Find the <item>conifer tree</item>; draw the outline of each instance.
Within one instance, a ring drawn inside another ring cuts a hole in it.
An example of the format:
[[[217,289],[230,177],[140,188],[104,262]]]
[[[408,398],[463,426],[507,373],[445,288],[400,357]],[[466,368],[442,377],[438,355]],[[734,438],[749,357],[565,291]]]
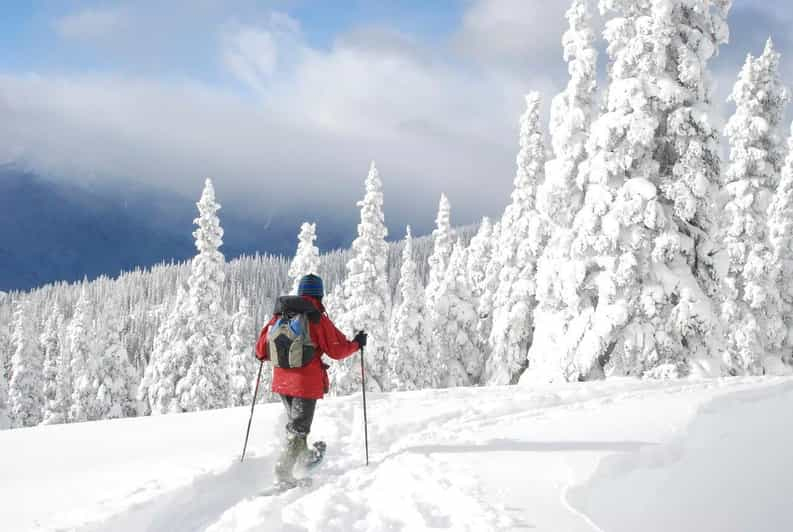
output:
[[[438,213],[436,219],[436,227],[433,231],[432,235],[434,244],[433,251],[428,260],[429,268],[429,276],[425,294],[427,308],[434,309],[434,299],[445,274],[446,269],[453,247],[450,215],[451,207],[446,195],[442,193],[439,203]]]
[[[458,241],[454,246],[446,271],[436,296],[434,313],[437,317],[435,333],[438,339],[438,351],[432,354],[438,359],[436,366],[439,370],[436,381],[438,386],[464,386],[479,383],[484,369],[484,356],[478,344],[475,325],[478,317],[475,303],[467,274],[467,260],[465,247]]]
[[[10,421],[8,407],[8,387],[4,368],[0,367],[0,430],[6,429],[10,427]]]
[[[29,311],[26,303],[19,302],[14,314],[14,327],[12,337],[12,344],[14,351],[11,361],[12,365],[12,375],[9,385],[9,402],[11,422],[14,427],[28,427],[36,425],[41,422],[42,418],[44,401],[42,375],[42,361],[32,337]]]
[[[57,306],[53,306],[45,324],[44,329],[39,339],[44,358],[43,376],[44,400],[42,422],[46,424],[52,423],[54,416],[60,418],[57,422],[61,423],[65,421],[62,416],[64,412],[60,411],[59,382],[58,377],[61,372],[62,350],[60,343],[60,329],[64,320]]]
[[[72,395],[69,416],[69,420],[73,422],[79,422],[95,420],[99,419],[99,411],[97,403],[97,396],[99,383],[96,353],[92,350],[89,336],[91,319],[90,306],[85,285],[78,300],[70,323],[67,329],[67,340],[70,353],[70,370],[72,377]]]
[[[791,127],[791,134],[787,144],[788,150],[781,174],[781,178],[774,195],[768,213],[768,233],[773,263],[770,269],[773,293],[777,295],[778,313],[782,320],[784,336],[781,348],[782,360],[793,366],[793,284],[791,280],[793,276],[793,127]]]
[[[501,233],[501,220],[492,225],[490,249],[490,255],[484,269],[484,276],[478,291],[477,311],[479,318],[476,326],[478,339],[486,359],[489,358],[491,349],[490,340],[492,330],[494,302],[499,283],[499,265],[496,261],[497,247]]]
[[[255,336],[250,306],[247,298],[243,297],[240,301],[238,310],[232,319],[232,330],[230,342],[229,391],[229,406],[242,406],[251,404],[253,391],[252,382],[256,375],[257,365],[253,350],[253,341]],[[269,389],[269,372],[263,371],[260,386],[260,393]]]
[[[289,269],[289,277],[293,280],[292,293],[296,295],[300,279],[307,274],[313,274],[318,275],[320,262],[319,250],[314,243],[316,239],[316,224],[303,223],[298,238],[298,244],[297,251]]]
[[[568,319],[555,338],[558,344],[543,343],[542,349],[562,354],[558,371],[567,379],[591,378],[602,374],[670,376],[685,374],[695,366],[711,373],[719,346],[709,337],[719,335],[708,284],[711,273],[709,234],[712,230],[714,185],[720,170],[715,131],[709,124],[706,111],[710,98],[706,63],[727,38],[726,19],[729,0],[671,0],[663,2],[637,2],[625,0],[605,0],[600,3],[602,13],[616,15],[606,23],[610,84],[603,112],[593,124],[586,148],[587,158],[579,167],[585,194],[584,203],[575,220],[568,271],[559,291],[567,299]]]
[[[492,348],[485,370],[485,381],[490,384],[514,384],[528,365],[528,352],[532,341],[534,309],[536,305],[535,294],[536,263],[547,241],[547,224],[536,208],[536,196],[538,184],[544,179],[545,151],[540,121],[540,95],[535,92],[526,96],[527,110],[521,117],[520,140],[520,149],[517,159],[517,169],[511,203],[506,209],[501,221],[501,230],[498,241],[494,245],[495,249],[491,266],[497,272],[498,284],[493,300],[493,318],[490,342]]]
[[[467,254],[467,275],[474,298],[478,301],[484,290],[487,265],[491,259],[493,251],[492,247],[493,243],[493,228],[489,217],[484,217],[476,234],[472,239]]]
[[[210,179],[207,179],[201,198],[197,204],[200,216],[193,221],[198,227],[193,233],[198,254],[193,258],[189,282],[188,317],[186,326],[189,336],[186,343],[190,365],[184,378],[177,383],[176,390],[180,406],[185,412],[225,407],[228,400],[228,354],[223,333],[225,313],[221,305],[221,292],[225,276],[224,270],[225,259],[219,249],[222,244],[223,231],[216,212],[222,207],[216,202],[214,188]]]
[[[538,378],[547,380],[564,379],[568,356],[561,346],[565,341],[568,328],[577,318],[577,309],[568,306],[568,302],[575,301],[575,289],[571,290],[575,277],[574,263],[570,261],[571,243],[574,236],[572,225],[583,204],[585,184],[579,169],[587,157],[586,143],[592,121],[594,96],[596,85],[597,52],[595,48],[590,0],[575,0],[566,15],[570,26],[562,39],[570,79],[565,90],[552,100],[550,132],[554,158],[546,164],[546,179],[538,194],[538,209],[554,223],[550,239],[537,264],[536,289],[535,332],[530,350],[531,372]]]
[[[434,365],[435,357],[430,358],[429,347],[429,335],[423,288],[417,274],[416,262],[413,256],[413,241],[409,225],[406,232],[398,290],[401,302],[394,308],[390,335],[389,364],[392,390],[412,390],[432,387],[438,368]]]
[[[362,330],[368,334],[365,356],[368,386],[377,391],[387,389],[388,355],[388,320],[391,304],[386,269],[388,247],[386,241],[387,229],[384,223],[382,185],[377,168],[373,162],[365,183],[366,191],[364,198],[358,204],[361,210],[361,221],[358,227],[358,236],[352,244],[352,257],[347,264],[347,275],[342,286],[342,313],[337,320],[338,328],[348,336]],[[335,394],[344,395],[360,389],[360,373],[355,357],[351,357],[332,365],[330,375],[334,382]]]
[[[592,26],[591,0],[574,0],[566,15],[569,27],[561,39],[570,77],[566,89],[554,98],[551,105],[550,129],[552,146],[555,157],[547,163],[545,172],[547,177],[538,194],[538,209],[561,228],[569,229],[583,201],[583,184],[579,180],[578,166],[586,159],[586,141],[592,119],[593,103],[597,80],[597,52],[594,42],[595,38]]]
[[[182,411],[177,399],[176,390],[177,383],[186,376],[191,361],[187,343],[188,339],[187,322],[189,315],[187,292],[179,286],[174,302],[167,306],[166,318],[161,322],[153,342],[152,355],[146,368],[138,390],[138,400],[143,403],[144,413],[159,414],[174,413]]]
[[[726,125],[725,132],[730,142],[730,164],[724,176],[726,201],[720,228],[720,240],[723,244],[727,271],[722,273],[722,315],[725,325],[730,368],[740,373],[761,374],[764,356],[774,353],[779,354],[786,335],[778,307],[778,296],[772,278],[772,253],[768,243],[766,214],[779,178],[784,156],[783,145],[777,131],[790,95],[779,77],[780,54],[775,51],[770,38],[762,55],[756,59],[749,55],[729,99],[736,104],[736,110]]]
[[[68,342],[68,337],[65,333],[63,323],[63,318],[61,314],[58,324],[58,357],[56,370],[55,389],[55,399],[46,405],[45,415],[43,421],[44,424],[56,424],[69,422],[73,388],[71,366],[71,351]]]
[[[99,331],[97,338],[98,365],[97,370],[98,381],[97,400],[98,415],[100,419],[111,419],[132,416],[136,414],[135,392],[137,388],[137,375],[129,360],[129,355],[122,341],[122,331],[121,316],[117,313],[106,321]]]

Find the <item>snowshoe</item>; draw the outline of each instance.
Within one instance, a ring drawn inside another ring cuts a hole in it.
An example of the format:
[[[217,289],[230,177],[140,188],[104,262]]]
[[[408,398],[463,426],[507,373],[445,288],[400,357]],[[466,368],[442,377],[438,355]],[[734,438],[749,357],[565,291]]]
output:
[[[306,488],[311,487],[313,481],[309,478],[304,478],[302,479],[278,480],[274,485],[258,494],[261,497],[276,496],[296,488]]]
[[[323,460],[327,446],[325,442],[321,441],[318,441],[313,443],[311,448],[306,449],[297,464],[299,468],[306,472],[309,472],[319,466]]]

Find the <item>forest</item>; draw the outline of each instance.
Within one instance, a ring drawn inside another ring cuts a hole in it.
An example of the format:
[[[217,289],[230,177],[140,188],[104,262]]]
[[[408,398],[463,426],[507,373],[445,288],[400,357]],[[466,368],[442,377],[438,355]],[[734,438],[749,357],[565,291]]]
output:
[[[367,385],[374,391],[587,380],[621,377],[656,379],[793,373],[793,140],[781,124],[791,95],[779,72],[780,56],[770,39],[759,55],[749,54],[729,96],[734,109],[722,133],[712,125],[712,90],[708,63],[729,38],[729,0],[600,1],[599,8],[605,23],[602,42],[596,35],[592,2],[575,0],[567,13],[569,28],[561,38],[570,81],[551,101],[550,123],[542,123],[542,95],[530,91],[521,118],[513,193],[500,218],[472,227],[454,227],[449,199],[441,196],[434,233],[424,238],[387,234],[381,173],[373,162],[365,181],[357,236],[350,249],[321,255],[314,244],[319,227],[308,221],[299,228],[295,257],[262,255],[224,260],[222,218],[211,180],[207,180],[197,206],[194,259],[74,284],[58,283],[0,297],[0,427],[15,427],[200,410],[250,404],[257,367],[252,348],[279,295],[294,291],[296,279],[309,272],[323,276],[327,292],[324,303],[336,326],[351,337],[357,330],[367,331]],[[331,366],[332,393],[342,395],[361,390],[356,356]],[[599,49],[606,49],[607,81],[598,84]]]

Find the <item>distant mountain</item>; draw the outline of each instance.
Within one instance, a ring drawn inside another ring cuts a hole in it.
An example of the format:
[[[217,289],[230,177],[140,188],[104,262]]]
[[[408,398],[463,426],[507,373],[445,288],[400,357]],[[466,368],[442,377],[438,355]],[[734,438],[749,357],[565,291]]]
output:
[[[113,276],[123,271],[171,260],[182,261],[195,255],[192,236],[193,220],[197,214],[194,201],[169,193],[141,186],[85,187],[49,180],[8,166],[0,168],[0,290],[22,290],[59,280],[76,281],[86,276],[90,279],[105,274]],[[300,219],[253,220],[237,216],[227,207],[221,211],[221,222],[225,230],[223,251],[227,258],[258,252],[289,254],[294,252]],[[341,237],[350,231],[340,229],[350,223],[333,225],[325,221],[322,226],[322,246],[327,249],[348,245],[350,238]]]

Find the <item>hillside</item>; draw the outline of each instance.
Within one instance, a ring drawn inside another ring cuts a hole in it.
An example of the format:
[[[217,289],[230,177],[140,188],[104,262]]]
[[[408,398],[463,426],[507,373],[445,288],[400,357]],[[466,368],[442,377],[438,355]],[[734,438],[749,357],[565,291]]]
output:
[[[788,510],[793,479],[786,473],[793,468],[793,430],[781,414],[793,408],[793,380],[743,378],[706,381],[649,382],[623,379],[531,389],[523,387],[470,388],[372,395],[368,400],[371,465],[364,467],[360,395],[325,400],[319,405],[312,435],[330,442],[326,463],[316,473],[315,487],[272,498],[256,498],[256,492],[268,486],[281,424],[279,404],[260,405],[255,413],[248,460],[238,462],[248,414],[247,408],[13,430],[0,433],[2,524],[3,530],[222,531],[240,530],[297,531],[465,530],[612,531],[736,531],[773,532],[793,529],[793,517]]]

